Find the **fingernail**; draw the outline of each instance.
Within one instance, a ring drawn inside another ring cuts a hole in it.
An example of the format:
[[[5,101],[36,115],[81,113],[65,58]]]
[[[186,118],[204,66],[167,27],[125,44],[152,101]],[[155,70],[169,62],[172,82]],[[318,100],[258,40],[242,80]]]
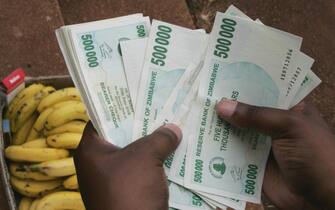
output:
[[[225,99],[222,99],[216,106],[216,110],[218,115],[222,117],[227,117],[225,118],[231,117],[234,113],[236,109],[238,103],[239,102]]]
[[[176,135],[179,141],[181,141],[182,137],[182,132],[180,128],[177,125],[170,123],[166,124],[165,125],[160,127],[159,129],[168,129]]]

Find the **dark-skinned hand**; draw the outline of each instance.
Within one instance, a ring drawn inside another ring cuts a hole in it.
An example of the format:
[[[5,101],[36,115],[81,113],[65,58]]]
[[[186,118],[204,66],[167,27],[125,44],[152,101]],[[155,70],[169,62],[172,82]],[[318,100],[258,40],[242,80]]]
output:
[[[272,136],[272,151],[266,169],[263,187],[263,191],[269,198],[279,209],[292,210],[324,209],[330,210],[335,209],[335,139],[333,134],[316,109],[307,105],[303,102],[288,111],[268,108],[255,107],[234,101],[224,100],[216,105],[217,112],[220,117],[234,125],[241,128],[252,128],[266,134]]]
[[[249,127],[272,136],[273,140],[272,156],[269,161],[267,166],[263,188],[266,195],[281,209],[304,210],[317,208],[320,209],[335,209],[333,200],[335,189],[332,179],[335,175],[334,157],[335,145],[333,135],[323,120],[315,109],[303,103],[288,111],[250,106],[240,103],[228,101],[218,103],[217,111],[220,116],[234,125],[242,128]],[[118,148],[99,138],[92,126],[88,124],[76,155],[75,160],[79,183],[84,202],[88,210],[95,209],[100,210],[117,209],[167,209],[168,195],[167,185],[162,165],[164,160],[176,147],[181,137],[181,132],[177,127],[170,125],[166,128],[162,128],[147,137],[141,139],[123,149]]]
[[[78,180],[83,200],[87,210],[168,210],[168,187],[164,170],[163,169],[163,162],[171,152],[175,150],[179,143],[182,137],[182,133],[178,127],[172,124],[168,124],[158,129],[150,135],[140,139],[131,144],[126,147],[121,149],[100,138],[90,122],[86,127],[80,144],[74,157]]]

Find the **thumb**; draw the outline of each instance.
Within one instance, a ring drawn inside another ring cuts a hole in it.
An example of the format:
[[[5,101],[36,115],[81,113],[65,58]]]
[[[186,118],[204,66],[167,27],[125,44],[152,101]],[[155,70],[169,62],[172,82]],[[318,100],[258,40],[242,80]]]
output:
[[[90,120],[86,125],[81,139],[80,143],[77,148],[77,153],[82,152],[92,152],[98,151],[102,152],[105,151],[115,151],[119,150],[119,148],[109,143],[99,136]]]
[[[181,129],[177,126],[173,124],[167,124],[163,126],[162,126],[153,132],[153,133],[146,137],[144,139],[149,146],[150,149],[154,156],[161,160],[163,162],[168,156],[170,154],[176,149],[180,142],[182,138],[182,133]]]
[[[220,117],[235,126],[242,128],[251,128],[263,133],[270,135],[274,135],[279,134],[291,128],[294,121],[294,113],[284,110],[277,109],[271,108],[260,107],[249,105],[235,101],[223,99],[216,106],[216,111],[219,116]]]

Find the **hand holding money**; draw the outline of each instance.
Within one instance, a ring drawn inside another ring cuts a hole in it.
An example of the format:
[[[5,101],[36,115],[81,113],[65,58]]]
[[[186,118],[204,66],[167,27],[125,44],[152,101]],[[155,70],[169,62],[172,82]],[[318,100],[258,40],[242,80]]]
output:
[[[248,105],[234,101],[224,100],[217,104],[216,109],[218,115],[235,126],[242,128],[251,128],[272,136],[273,141],[272,146],[272,155],[269,160],[265,174],[263,189],[266,194],[277,207],[281,209],[314,209],[313,205],[327,209],[335,209],[335,203],[333,197],[335,193],[335,185],[329,182],[335,175],[335,138],[328,126],[315,108],[302,102],[288,111],[268,108],[262,108]]]
[[[335,176],[333,155],[335,151],[335,140],[330,130],[314,108],[303,103],[299,104],[290,111],[286,111],[268,108],[261,108],[226,100],[217,104],[216,109],[219,116],[238,127],[243,128],[252,128],[273,136],[274,141],[273,148],[273,156],[267,166],[263,188],[266,194],[276,206],[282,209],[315,209],[314,206],[323,206],[328,209],[334,208],[332,197],[335,188],[328,182]],[[178,136],[182,133],[174,126],[169,126],[173,131],[163,128],[122,149],[116,147],[99,138],[90,123],[85,130],[84,136],[75,158],[81,189],[86,206],[90,209],[128,209],[134,209],[133,206],[140,206],[145,209],[165,209],[167,205],[166,183],[155,182],[155,177],[163,180],[162,160],[178,145]],[[152,170],[157,167],[149,166],[157,162],[159,170]],[[155,197],[160,192],[164,192],[162,198]],[[91,182],[91,177],[98,177],[95,182]],[[145,171],[140,170],[147,167],[151,168]],[[108,196],[100,195],[99,192],[109,195]],[[141,192],[137,196],[137,190]],[[122,207],[117,208],[116,204]],[[156,156],[160,158],[155,160]]]
[[[168,205],[168,188],[163,168],[163,162],[170,153],[173,152],[178,145],[182,137],[181,130],[176,126],[171,124],[161,127],[151,134],[121,149],[100,138],[90,122],[85,129],[81,143],[74,158],[79,180],[78,178],[82,195],[86,208],[90,210],[96,209],[107,210],[111,209],[116,210],[125,210],[144,209],[148,210],[167,209]]]
[[[232,4],[225,13],[217,12],[212,30],[208,35],[203,29],[193,30],[157,20],[150,22],[148,17],[138,14],[93,22],[64,26],[57,30],[57,38],[73,81],[78,88],[87,108],[91,121],[100,137],[109,142],[99,141],[96,135],[90,137],[97,142],[91,142],[85,137],[76,158],[79,180],[84,189],[86,204],[93,209],[108,209],[110,200],[105,194],[112,194],[115,207],[123,209],[132,208],[152,209],[153,205],[164,210],[168,197],[168,206],[173,209],[190,210],[234,209],[244,210],[247,202],[261,203],[262,187],[265,173],[265,190],[277,205],[292,208],[303,204],[302,196],[313,197],[313,205],[322,200],[313,193],[301,193],[305,190],[313,191],[318,182],[323,184],[318,195],[327,196],[323,193],[333,187],[324,183],[332,178],[331,152],[320,152],[322,148],[333,149],[331,134],[316,115],[295,106],[322,82],[311,70],[314,59],[300,51],[303,38],[262,24],[259,19],[254,21]],[[161,135],[164,123],[176,123],[183,132],[183,138],[179,147],[175,150],[177,142]],[[273,137],[273,152],[278,168],[270,161],[266,169],[272,141]],[[277,179],[281,186],[270,183],[281,174],[286,180]],[[97,186],[90,184],[91,177],[100,178]],[[272,174],[270,168],[278,169],[280,173]],[[328,179],[321,178],[320,173],[330,175]],[[318,166],[319,161],[325,163],[324,168]],[[291,107],[299,113],[288,111]],[[322,141],[312,142],[322,136]],[[239,102],[254,105],[248,107]],[[268,186],[276,186],[277,192]],[[220,102],[223,98],[231,101]],[[319,148],[315,152],[310,148]],[[305,175],[309,179],[300,179]],[[94,166],[88,170],[87,165]],[[290,202],[286,197],[295,200]],[[167,197],[167,183],[169,193]]]

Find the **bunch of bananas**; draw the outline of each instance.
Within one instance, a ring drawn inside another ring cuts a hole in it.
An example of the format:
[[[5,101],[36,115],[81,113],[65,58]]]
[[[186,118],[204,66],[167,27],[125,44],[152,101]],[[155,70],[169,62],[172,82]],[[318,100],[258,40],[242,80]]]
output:
[[[5,157],[10,160],[9,169],[11,175],[10,180],[13,189],[23,196],[19,205],[19,210],[60,210],[64,209],[79,210],[85,210],[79,191],[76,173],[73,159],[71,156],[71,149],[75,149],[79,144],[84,128],[89,118],[86,113],[85,107],[81,100],[78,90],[72,87],[57,90],[51,86],[46,86],[42,84],[33,84],[20,92],[9,105],[6,112],[5,117],[10,120],[11,129],[13,138],[10,146],[5,149]]]

